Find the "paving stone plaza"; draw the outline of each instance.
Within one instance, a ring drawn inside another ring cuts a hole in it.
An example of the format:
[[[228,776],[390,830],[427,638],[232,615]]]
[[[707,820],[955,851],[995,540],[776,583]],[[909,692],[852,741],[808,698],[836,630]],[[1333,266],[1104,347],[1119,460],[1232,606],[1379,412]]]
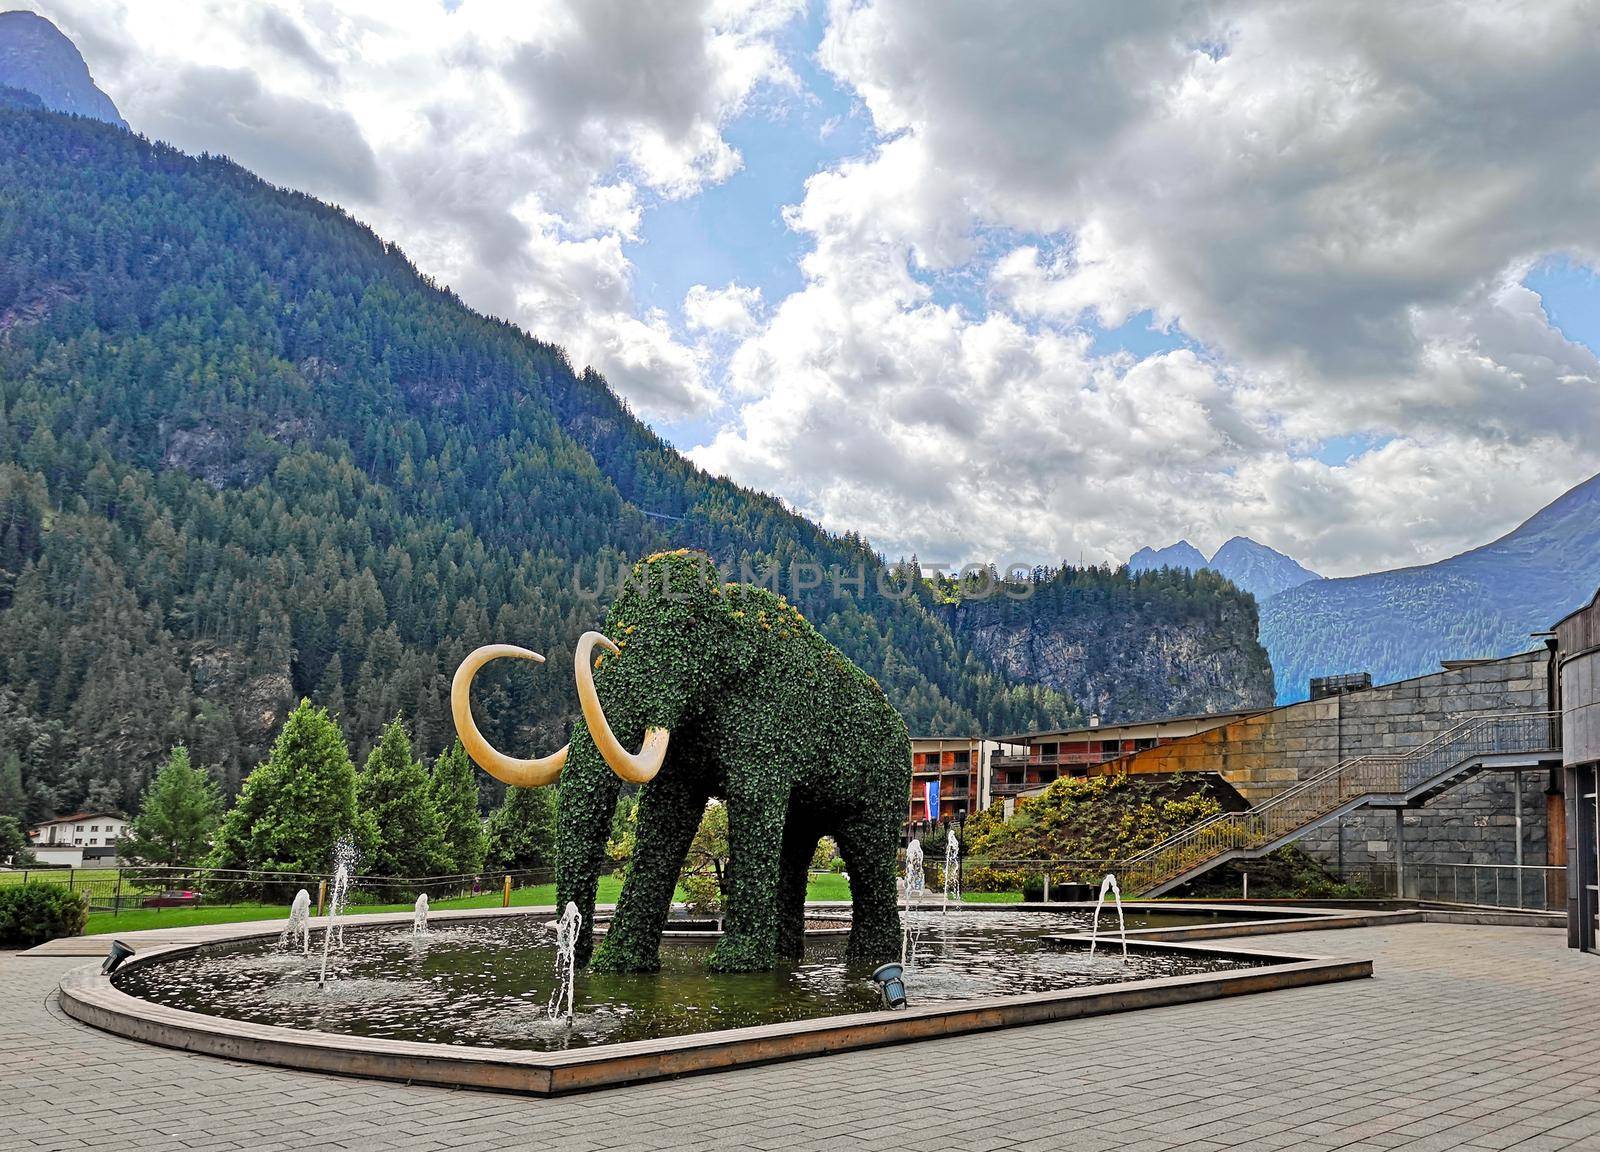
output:
[[[1593,955],[1567,949],[1561,930],[1437,924],[1405,924],[1260,938],[1263,947],[1374,959],[1374,979],[863,1051],[553,1099],[533,1099],[292,1072],[157,1048],[97,1032],[65,1017],[55,999],[58,978],[85,958],[0,955],[0,1149],[352,1148],[625,1150],[662,1148],[1163,1150],[1600,1149],[1600,988]]]

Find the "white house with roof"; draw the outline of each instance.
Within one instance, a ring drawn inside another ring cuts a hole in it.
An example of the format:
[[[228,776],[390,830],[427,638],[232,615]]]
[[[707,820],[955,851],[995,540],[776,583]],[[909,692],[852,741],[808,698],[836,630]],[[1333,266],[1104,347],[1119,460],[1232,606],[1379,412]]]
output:
[[[78,812],[44,821],[29,829],[30,848],[41,863],[80,865],[87,859],[100,863],[115,857],[117,843],[127,834],[128,818],[120,812],[103,810]]]

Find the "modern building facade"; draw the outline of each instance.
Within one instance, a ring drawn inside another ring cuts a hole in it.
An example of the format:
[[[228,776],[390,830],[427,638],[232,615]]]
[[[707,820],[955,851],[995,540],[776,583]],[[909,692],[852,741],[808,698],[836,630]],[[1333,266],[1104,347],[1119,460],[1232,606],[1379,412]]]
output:
[[[999,753],[992,757],[989,790],[995,802],[1039,791],[1063,775],[1085,776],[1132,754],[1219,727],[1263,710],[1246,710],[1104,725],[1094,722],[1086,727],[1005,737],[1002,741],[1015,751]]]
[[[1590,603],[1559,621],[1554,628],[1556,675],[1555,680],[1561,708],[1563,805],[1558,814],[1562,827],[1551,832],[1564,843],[1567,868],[1566,899],[1569,945],[1592,952],[1600,952],[1600,592]]]
[[[937,784],[939,802],[938,823],[962,823],[970,815],[988,808],[991,798],[989,786],[992,759],[999,754],[1019,755],[1024,749],[1005,742],[975,737],[912,737],[912,780],[907,815],[908,826],[928,825],[927,787],[930,782]]]

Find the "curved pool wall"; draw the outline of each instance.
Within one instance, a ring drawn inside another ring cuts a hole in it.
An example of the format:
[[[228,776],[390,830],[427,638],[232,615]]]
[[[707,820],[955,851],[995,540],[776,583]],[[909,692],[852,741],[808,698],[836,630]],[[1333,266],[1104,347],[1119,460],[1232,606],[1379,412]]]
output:
[[[323,1032],[229,1019],[170,1007],[126,994],[94,965],[69,972],[60,983],[61,1005],[71,1017],[106,1031],[162,1046],[262,1064],[356,1076],[543,1095],[549,1095],[939,1037],[1362,978],[1373,974],[1370,960],[1330,959],[1272,951],[1242,950],[1142,939],[1130,931],[1128,947],[1138,953],[1180,953],[1249,965],[1229,970],[1147,979],[1046,992],[917,1005],[896,1011],[872,1011],[556,1051],[466,1046]],[[208,943],[146,947],[123,964],[122,973],[177,960],[217,947],[276,934],[282,926],[269,922]],[[1053,937],[1061,948],[1087,947],[1086,936]],[[472,919],[496,919],[478,910]]]

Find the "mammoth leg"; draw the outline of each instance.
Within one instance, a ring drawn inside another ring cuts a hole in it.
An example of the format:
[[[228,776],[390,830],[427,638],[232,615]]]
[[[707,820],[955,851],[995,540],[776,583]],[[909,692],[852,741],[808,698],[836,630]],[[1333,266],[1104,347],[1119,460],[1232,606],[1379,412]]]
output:
[[[837,827],[835,837],[849,874],[852,900],[852,920],[847,956],[854,961],[877,964],[894,959],[900,955],[901,933],[895,871],[900,831],[897,813],[889,813],[884,818],[858,817]]]
[[[728,909],[724,936],[711,955],[710,966],[719,971],[754,971],[772,968],[777,956],[779,867],[788,807],[788,794],[760,794],[760,787],[747,777],[737,785],[731,780],[727,799],[729,820]]]
[[[556,863],[557,873],[557,908],[563,910],[568,902],[576,904],[583,922],[578,937],[576,961],[580,966],[589,964],[594,948],[593,922],[599,875],[610,868],[605,849],[620,785],[588,740],[578,738],[559,785],[557,811]]]
[[[778,896],[778,928],[777,955],[787,959],[801,959],[804,955],[805,907],[809,867],[820,835],[815,825],[797,814],[792,805],[786,823],[780,861]]]
[[[593,968],[604,971],[656,971],[660,968],[659,947],[684,859],[705,810],[709,793],[696,772],[673,771],[653,780],[643,791],[638,808],[634,847],[610,929],[594,955]]]

